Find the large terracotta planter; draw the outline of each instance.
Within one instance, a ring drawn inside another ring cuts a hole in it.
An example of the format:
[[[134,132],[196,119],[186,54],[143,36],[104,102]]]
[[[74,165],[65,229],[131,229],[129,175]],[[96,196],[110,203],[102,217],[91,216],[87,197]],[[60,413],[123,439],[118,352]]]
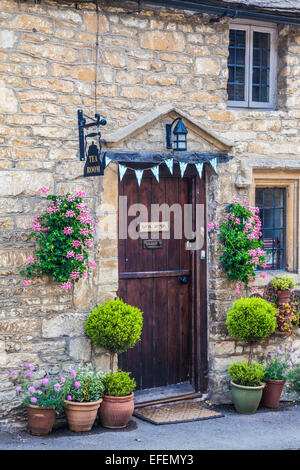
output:
[[[26,404],[27,415],[28,423],[28,432],[34,435],[41,436],[49,434],[52,430],[54,424],[56,413],[53,408],[36,406],[37,405]]]
[[[285,290],[287,291],[278,291],[278,303],[281,304],[285,303],[289,303],[291,292],[290,290]]]
[[[95,421],[100,404],[102,402],[102,398],[97,401],[93,402],[79,402],[69,401],[65,400],[66,405],[65,409],[65,413],[67,418],[68,426],[71,431],[78,432],[83,432],[90,431]]]
[[[232,391],[232,397],[233,403],[237,412],[243,414],[251,414],[255,413],[261,400],[262,395],[265,384],[258,386],[253,387],[238,385],[231,381]]]
[[[262,406],[269,408],[278,408],[278,407],[280,400],[281,395],[286,381],[284,380],[275,380],[271,379],[266,382],[266,386],[263,391],[262,398],[261,402]]]
[[[99,411],[99,415],[102,426],[108,428],[122,428],[126,427],[133,413],[134,409],[134,393],[132,392],[131,394],[126,396],[120,397],[116,397],[104,395],[103,402]]]

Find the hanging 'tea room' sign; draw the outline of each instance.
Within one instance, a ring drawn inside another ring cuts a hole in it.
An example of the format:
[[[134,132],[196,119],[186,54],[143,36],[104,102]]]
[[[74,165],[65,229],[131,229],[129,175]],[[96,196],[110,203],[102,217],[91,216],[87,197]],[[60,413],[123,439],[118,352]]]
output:
[[[79,141],[79,153],[80,161],[85,161],[84,172],[84,177],[104,175],[105,163],[105,156],[102,155],[101,133],[99,129],[100,125],[106,125],[106,119],[100,119],[100,114],[95,114],[95,119],[88,117],[89,116],[84,117],[82,110],[78,110],[78,119]],[[95,132],[89,132],[87,131],[92,128],[96,128]],[[92,122],[87,123],[85,118],[89,118]]]

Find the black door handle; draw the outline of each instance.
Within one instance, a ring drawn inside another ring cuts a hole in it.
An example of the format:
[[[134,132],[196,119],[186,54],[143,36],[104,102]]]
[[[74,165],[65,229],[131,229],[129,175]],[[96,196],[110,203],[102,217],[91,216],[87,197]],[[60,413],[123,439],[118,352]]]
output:
[[[182,284],[187,284],[189,279],[188,278],[187,276],[182,276],[178,277],[178,282]]]

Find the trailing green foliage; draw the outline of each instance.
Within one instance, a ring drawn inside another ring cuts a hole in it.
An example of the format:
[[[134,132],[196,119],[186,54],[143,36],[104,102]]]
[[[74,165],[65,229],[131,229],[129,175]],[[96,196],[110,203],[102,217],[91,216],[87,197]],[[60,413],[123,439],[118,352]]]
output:
[[[118,369],[118,372],[112,373],[107,374],[104,379],[105,394],[110,396],[119,397],[130,395],[136,387],[136,383],[134,378],[130,379],[130,372],[126,372]]]
[[[276,309],[264,299],[255,297],[251,298],[242,298],[233,303],[233,307],[228,311],[227,315],[226,324],[229,332],[235,339],[245,341],[252,343],[265,338],[275,331],[276,325]]]
[[[143,323],[143,316],[141,311],[136,307],[127,304],[117,297],[115,300],[108,301],[104,304],[99,305],[91,311],[88,318],[85,323],[86,333],[94,344],[104,348],[111,353],[121,353],[133,347],[140,339]]]
[[[271,280],[270,285],[280,291],[285,291],[293,289],[297,286],[296,285],[295,281],[292,276],[288,275],[277,275]]]
[[[104,390],[104,380],[105,374],[102,372],[98,372],[90,365],[85,366],[81,364],[74,369],[70,366],[69,373],[64,384],[64,398],[69,401],[82,402],[93,402],[99,400],[103,396]]]
[[[228,372],[230,377],[231,377],[233,382],[238,385],[248,386],[250,387],[259,386],[262,384],[262,380],[265,374],[265,369],[262,364],[257,363],[253,361],[250,365],[245,361],[241,361],[232,364],[229,368]]]

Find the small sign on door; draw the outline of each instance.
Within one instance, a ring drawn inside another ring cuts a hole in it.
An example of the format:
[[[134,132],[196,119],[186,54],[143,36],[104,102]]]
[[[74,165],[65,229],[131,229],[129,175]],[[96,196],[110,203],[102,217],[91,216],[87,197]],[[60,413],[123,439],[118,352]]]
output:
[[[169,222],[167,221],[163,222],[141,222],[140,224],[139,231],[140,233],[151,232],[168,232],[169,230]]]

